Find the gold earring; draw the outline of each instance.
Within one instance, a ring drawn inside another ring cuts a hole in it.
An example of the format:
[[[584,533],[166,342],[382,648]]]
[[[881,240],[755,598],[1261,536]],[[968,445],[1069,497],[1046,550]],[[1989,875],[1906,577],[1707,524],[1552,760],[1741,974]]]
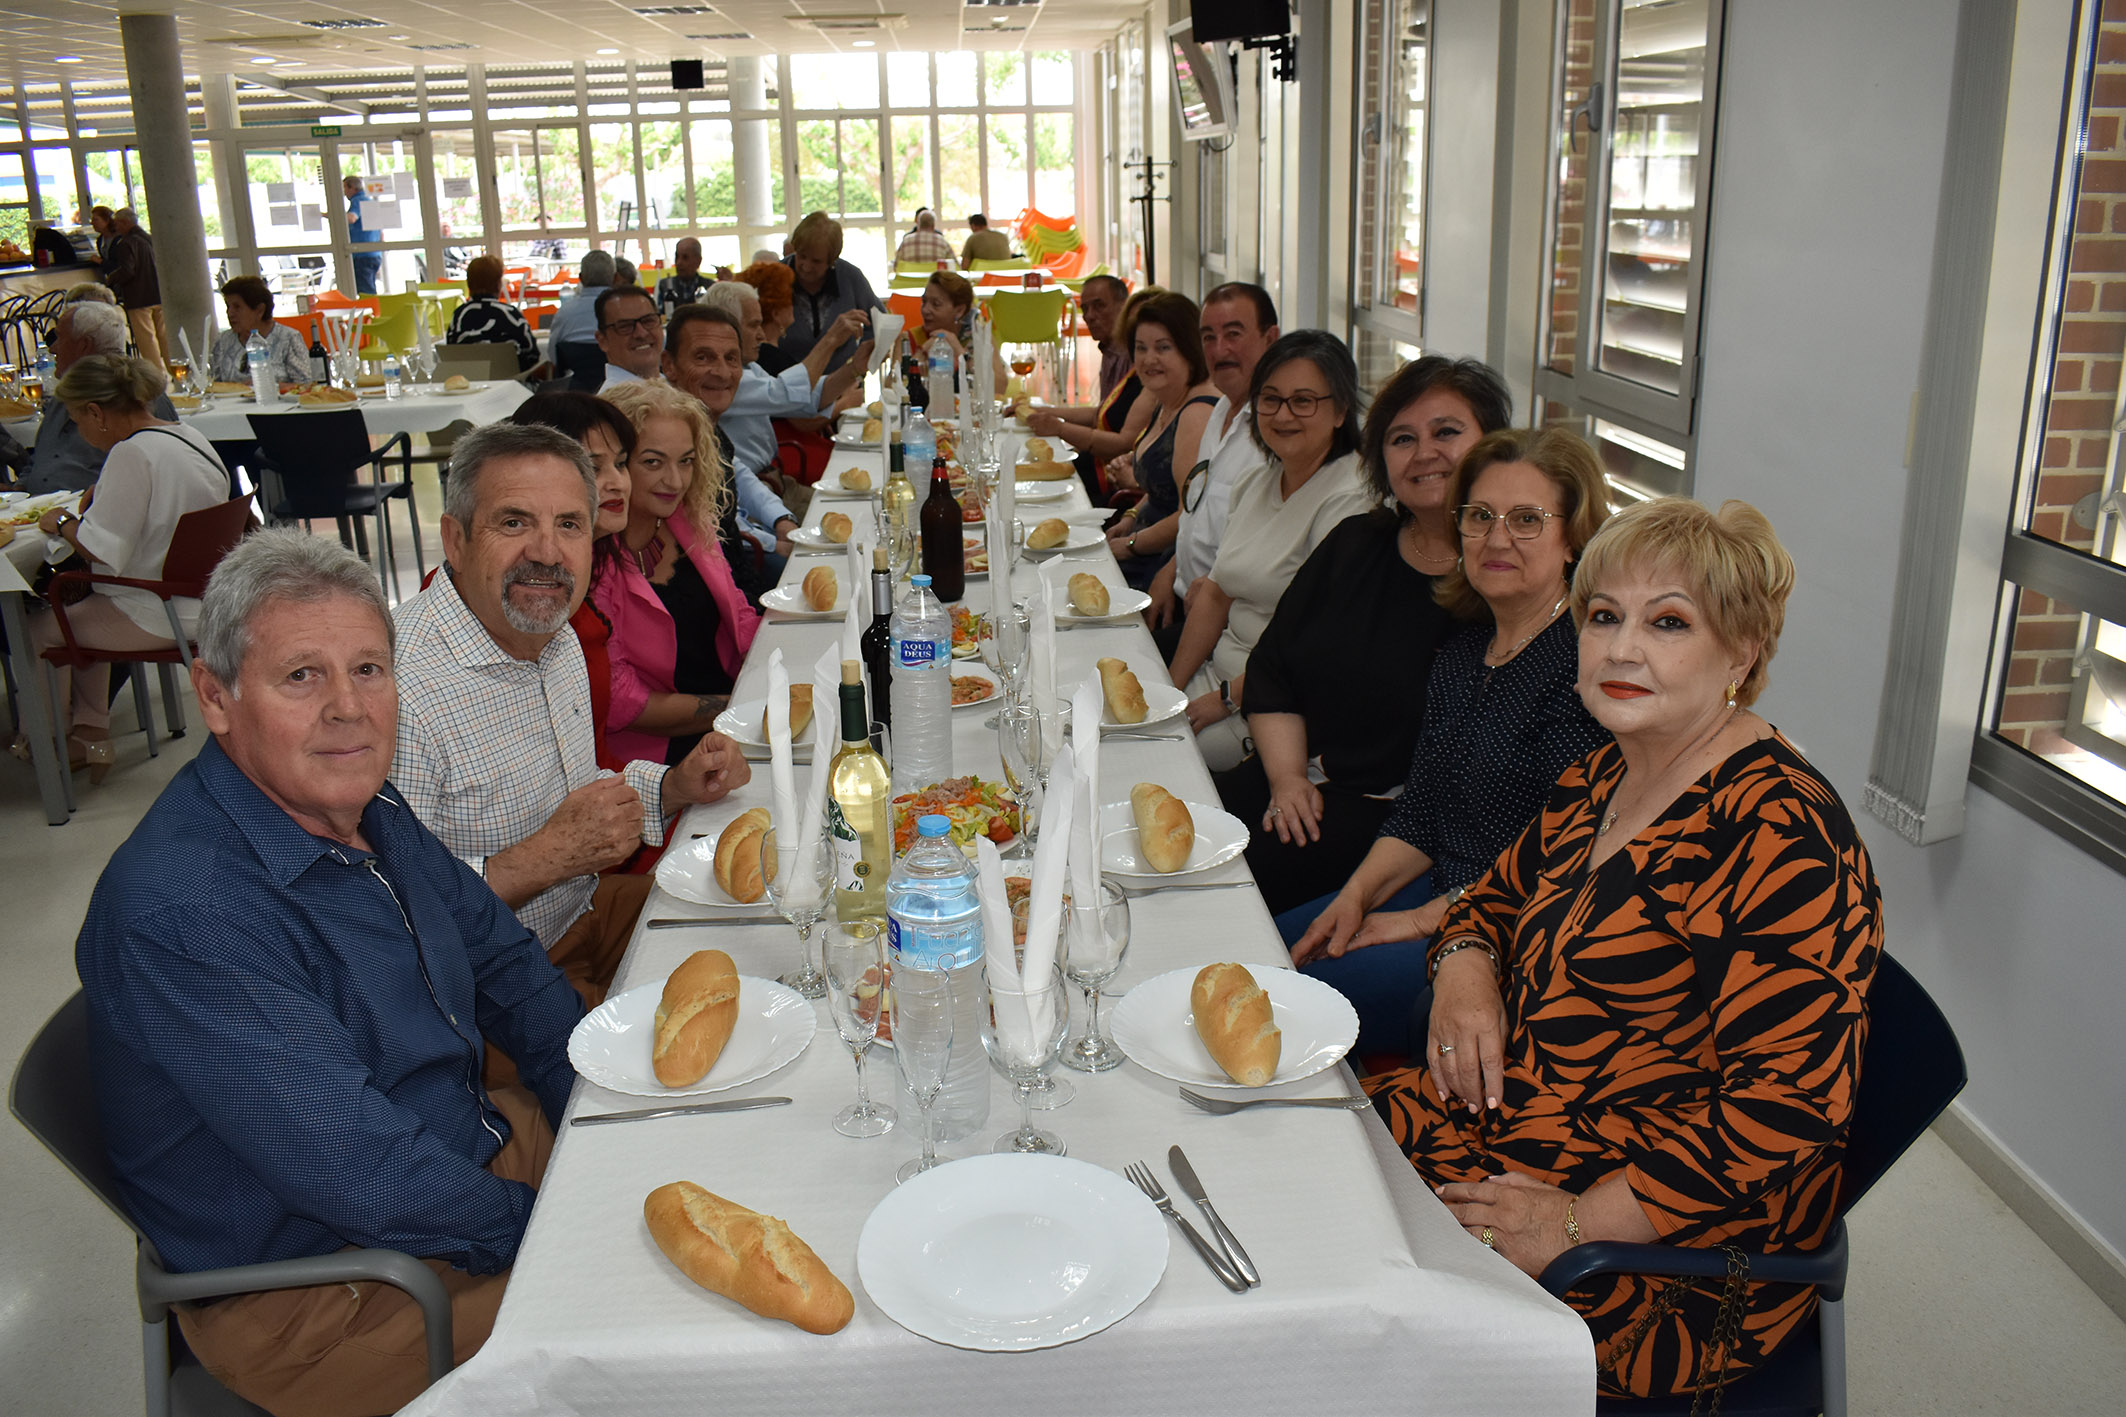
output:
[[[1740,684],[1736,681],[1731,681],[1727,689],[1726,706],[1731,710],[1736,707],[1736,698]]]

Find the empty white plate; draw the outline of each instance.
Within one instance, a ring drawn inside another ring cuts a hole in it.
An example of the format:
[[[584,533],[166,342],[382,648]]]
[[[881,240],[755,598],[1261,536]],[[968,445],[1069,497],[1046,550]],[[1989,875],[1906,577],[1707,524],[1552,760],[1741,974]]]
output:
[[[1181,867],[1171,872],[1158,871],[1143,857],[1131,806],[1127,801],[1103,806],[1100,812],[1101,868],[1109,874],[1157,879],[1170,879],[1200,872],[1236,859],[1243,853],[1250,836],[1245,824],[1220,808],[1196,802],[1184,802],[1193,821],[1194,839],[1189,855]]]
[[[682,1097],[725,1090],[760,1079],[799,1057],[808,1045],[818,1024],[814,1008],[801,994],[775,981],[740,975],[739,1018],[718,1061],[701,1081],[688,1087],[668,1088],[656,1080],[652,1067],[655,1015],[665,987],[661,980],[609,998],[578,1023],[570,1038],[569,1057],[580,1077],[613,1091],[655,1098]]]
[[[1058,1346],[1095,1334],[1127,1316],[1157,1287],[1166,1267],[1169,1243],[1165,1222],[1147,1198],[1121,1176],[1075,1159],[1029,1155],[986,1155],[955,1161],[923,1173],[886,1195],[865,1222],[857,1244],[860,1283],[882,1312],[910,1332],[949,1346],[1010,1353]]]
[[[1133,988],[1115,1008],[1110,1025],[1115,1042],[1132,1061],[1154,1073],[1193,1087],[1245,1091],[1214,1062],[1194,1026],[1190,994],[1201,966],[1162,974]],[[1269,1086],[1295,1081],[1317,1074],[1343,1057],[1355,1041],[1359,1022],[1351,1004],[1336,989],[1296,970],[1255,964],[1249,971],[1270,998],[1274,1020],[1282,1033],[1279,1063]]]

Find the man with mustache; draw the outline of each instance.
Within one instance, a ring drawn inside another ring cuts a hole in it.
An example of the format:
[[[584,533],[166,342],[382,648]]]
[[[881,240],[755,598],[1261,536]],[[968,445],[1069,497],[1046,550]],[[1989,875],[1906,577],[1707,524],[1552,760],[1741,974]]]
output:
[[[638,286],[615,286],[601,293],[594,302],[598,344],[607,361],[600,388],[657,377],[662,355],[663,329],[659,310],[649,295]]]
[[[626,860],[641,843],[662,844],[668,819],[690,804],[717,800],[750,778],[740,751],[725,736],[711,732],[677,767],[637,760],[616,775],[597,768],[587,672],[570,620],[589,587],[596,494],[592,463],[580,444],[551,428],[493,423],[456,443],[442,529],[445,571],[397,613],[400,711],[393,779],[420,819],[512,908],[590,1005],[603,1000],[653,878],[596,874]]]

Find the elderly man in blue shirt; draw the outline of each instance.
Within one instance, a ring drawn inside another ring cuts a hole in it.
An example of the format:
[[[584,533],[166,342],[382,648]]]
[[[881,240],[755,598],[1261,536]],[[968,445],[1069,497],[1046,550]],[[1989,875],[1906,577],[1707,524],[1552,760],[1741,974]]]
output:
[[[702,303],[730,314],[738,323],[744,367],[735,397],[716,423],[730,437],[738,468],[762,476],[776,463],[777,438],[771,421],[776,418],[801,419],[831,416],[848,391],[859,384],[869,366],[872,343],[864,339],[854,357],[828,373],[829,362],[837,350],[870,327],[868,311],[846,311],[820,338],[800,362],[772,376],[758,362],[764,335],[762,309],[755,287],[739,281],[719,281],[710,287]]]
[[[92,1067],[107,1149],[131,1216],[173,1269],[184,1271],[331,1253],[351,1245],[398,1249],[426,1260],[452,1295],[457,1360],[466,1360],[489,1333],[574,1076],[565,1049],[583,1004],[534,937],[484,883],[425,828],[388,780],[397,723],[393,628],[373,573],[332,540],[269,530],[250,537],[217,568],[204,600],[193,681],[212,740],[176,777],[109,863],[92,897],[76,951],[88,1004]],[[177,1312],[187,1341],[211,1371],[245,1398],[277,1413],[358,1414],[399,1408],[426,1384],[420,1312],[390,1286],[340,1284],[239,1296]],[[483,1087],[485,1037],[516,1059],[523,1086]]]

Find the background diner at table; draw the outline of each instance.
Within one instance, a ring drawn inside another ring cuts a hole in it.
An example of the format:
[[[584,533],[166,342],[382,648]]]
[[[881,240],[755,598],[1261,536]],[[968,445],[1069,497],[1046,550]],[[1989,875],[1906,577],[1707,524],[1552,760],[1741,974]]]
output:
[[[1109,543],[1128,585],[1144,590],[1171,556],[1178,525],[1179,478],[1195,465],[1199,445],[1218,396],[1202,348],[1200,313],[1193,300],[1166,292],[1149,298],[1128,315],[1137,377],[1144,390],[1138,401],[1151,400],[1150,417],[1133,446],[1129,474],[1140,494],[1107,529]]]

